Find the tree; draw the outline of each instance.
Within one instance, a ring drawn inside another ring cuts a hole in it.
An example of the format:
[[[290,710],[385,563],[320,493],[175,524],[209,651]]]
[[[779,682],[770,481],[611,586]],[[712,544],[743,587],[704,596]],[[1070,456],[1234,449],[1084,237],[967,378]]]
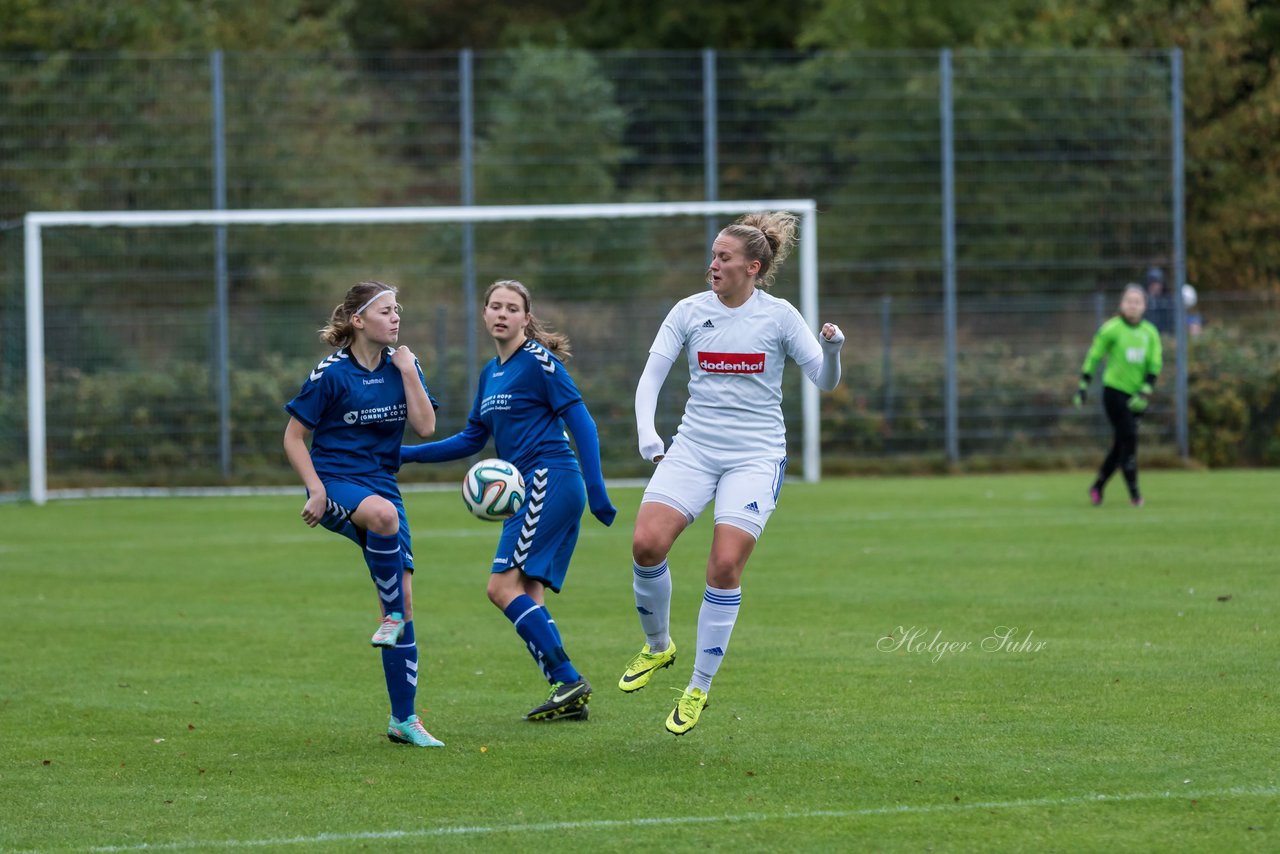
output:
[[[1280,6],[1272,0],[1200,0],[1172,3],[1162,0],[1001,0],[997,3],[930,1],[912,5],[911,15],[903,15],[898,6],[877,0],[826,0],[798,37],[801,45],[827,49],[842,48],[969,47],[1011,49],[1142,49],[1162,51],[1174,46],[1183,49],[1188,277],[1202,286],[1223,289],[1280,288],[1280,244],[1272,237],[1280,231],[1280,155],[1273,143],[1280,106]]]

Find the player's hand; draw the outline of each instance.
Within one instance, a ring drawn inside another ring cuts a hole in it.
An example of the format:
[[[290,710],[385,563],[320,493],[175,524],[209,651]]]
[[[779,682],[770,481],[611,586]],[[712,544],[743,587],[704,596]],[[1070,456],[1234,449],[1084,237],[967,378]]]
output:
[[[820,343],[827,344],[837,347],[843,343],[845,339],[844,334],[836,324],[830,323],[825,323],[820,332]]]
[[[595,488],[587,487],[589,511],[606,527],[611,526],[617,514],[616,508],[612,504],[602,484]]]
[[[1144,383],[1136,394],[1129,398],[1127,405],[1131,412],[1139,415],[1144,413],[1147,410],[1153,390],[1150,384]]]
[[[417,358],[408,346],[401,345],[394,350],[391,357],[393,365],[402,372],[414,371],[417,363]]]
[[[312,494],[309,497],[300,514],[304,522],[310,527],[314,528],[322,520],[327,508],[327,496],[323,494]]]
[[[1082,407],[1087,398],[1088,389],[1089,383],[1083,379],[1079,382],[1078,389],[1072,397],[1072,403],[1074,407],[1078,409]]]
[[[655,431],[649,431],[639,437],[639,453],[645,460],[656,463],[660,461],[665,455],[665,445],[661,439]]]

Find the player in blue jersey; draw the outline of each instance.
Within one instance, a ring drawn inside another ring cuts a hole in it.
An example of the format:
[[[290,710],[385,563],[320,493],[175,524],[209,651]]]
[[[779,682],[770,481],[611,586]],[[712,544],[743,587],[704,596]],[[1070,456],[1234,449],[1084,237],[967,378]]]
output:
[[[606,527],[616,515],[603,482],[596,425],[563,361],[569,357],[568,337],[544,329],[532,313],[529,291],[519,281],[501,280],[490,286],[485,294],[484,319],[498,355],[483,367],[469,420],[464,430],[442,441],[400,448],[402,462],[438,462],[463,458],[481,451],[492,434],[498,456],[516,466],[525,478],[528,496],[519,513],[505,521],[488,582],[488,597],[512,623],[551,687],[546,701],[525,714],[527,720],[586,719],[592,686],[574,667],[545,603],[545,588],[560,592],[578,537],[584,503]],[[566,424],[579,448],[576,459],[565,433]]]
[[[370,642],[380,649],[391,709],[387,735],[391,741],[425,747],[443,746],[426,729],[414,710],[418,670],[418,655],[412,619],[411,579],[413,568],[410,533],[396,478],[406,422],[423,439],[435,432],[435,402],[430,396],[416,358],[407,346],[397,346],[401,315],[394,287],[380,282],[362,282],[352,287],[320,334],[323,341],[339,349],[319,363],[286,408],[291,417],[283,435],[286,455],[308,491],[301,517],[309,527],[321,526],[347,537],[361,547],[378,595],[383,617]]]

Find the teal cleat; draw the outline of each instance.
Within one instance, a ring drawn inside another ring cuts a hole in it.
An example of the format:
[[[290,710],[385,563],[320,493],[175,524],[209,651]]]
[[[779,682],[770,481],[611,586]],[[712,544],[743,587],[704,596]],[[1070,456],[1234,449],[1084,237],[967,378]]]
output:
[[[443,747],[444,743],[432,736],[425,728],[417,714],[409,716],[402,723],[391,717],[387,732],[388,739],[394,743],[403,744],[409,744],[419,747]]]
[[[375,647],[394,647],[404,632],[406,622],[400,612],[391,612],[384,616],[377,630],[371,638],[371,645]]]

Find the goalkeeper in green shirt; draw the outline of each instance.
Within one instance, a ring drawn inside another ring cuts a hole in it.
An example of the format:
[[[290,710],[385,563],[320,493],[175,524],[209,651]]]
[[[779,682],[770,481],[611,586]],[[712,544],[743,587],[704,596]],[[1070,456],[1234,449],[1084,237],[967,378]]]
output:
[[[1100,361],[1105,360],[1103,403],[1106,414],[1114,432],[1114,441],[1088,494],[1094,506],[1102,503],[1105,485],[1118,466],[1123,472],[1133,506],[1142,506],[1143,500],[1138,487],[1136,451],[1138,421],[1147,409],[1154,385],[1162,368],[1162,349],[1159,334],[1153,324],[1142,319],[1147,305],[1145,291],[1134,283],[1125,288],[1119,307],[1119,315],[1108,320],[1098,329],[1084,362],[1078,388],[1072,403],[1078,408],[1084,404],[1093,374]]]

